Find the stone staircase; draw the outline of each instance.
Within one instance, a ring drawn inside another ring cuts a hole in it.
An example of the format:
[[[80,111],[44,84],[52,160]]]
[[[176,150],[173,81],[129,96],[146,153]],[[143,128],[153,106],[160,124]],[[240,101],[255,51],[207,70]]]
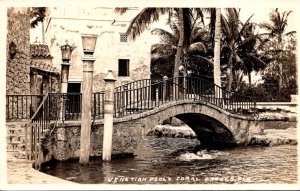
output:
[[[26,155],[25,136],[25,128],[27,124],[28,126],[28,122],[16,122],[12,123],[6,123],[7,133],[6,140],[7,138],[7,160],[13,160],[26,159]],[[29,142],[29,137],[28,140]]]

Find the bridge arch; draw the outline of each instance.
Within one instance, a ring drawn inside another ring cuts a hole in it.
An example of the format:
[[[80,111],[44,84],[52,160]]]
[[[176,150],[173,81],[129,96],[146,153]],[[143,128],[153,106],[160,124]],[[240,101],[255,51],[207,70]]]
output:
[[[146,132],[162,122],[164,120],[170,117],[175,117],[181,120],[191,127],[197,135],[200,142],[206,146],[211,147],[218,147],[248,144],[250,141],[252,133],[259,133],[262,129],[259,125],[258,121],[253,117],[249,117],[241,116],[229,113],[211,104],[193,100],[181,100],[179,101],[175,101],[169,102],[151,110],[141,113],[114,119],[114,124],[121,126],[125,122],[129,122],[139,124],[143,126]]]

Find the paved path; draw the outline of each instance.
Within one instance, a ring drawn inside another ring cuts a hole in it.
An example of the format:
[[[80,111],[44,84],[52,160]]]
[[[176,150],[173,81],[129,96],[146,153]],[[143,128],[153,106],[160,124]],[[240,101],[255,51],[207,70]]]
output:
[[[7,164],[7,180],[8,184],[76,184],[76,183],[69,181],[64,180],[53,176],[48,175],[32,168],[32,164],[23,160],[20,160],[16,161],[8,161]]]

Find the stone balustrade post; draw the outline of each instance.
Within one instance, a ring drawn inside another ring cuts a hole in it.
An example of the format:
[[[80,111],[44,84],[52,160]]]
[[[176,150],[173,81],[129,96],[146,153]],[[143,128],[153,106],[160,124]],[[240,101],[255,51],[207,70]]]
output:
[[[70,64],[65,62],[64,61],[61,65],[61,93],[67,93],[68,82],[69,74],[69,68]]]
[[[169,77],[165,76],[163,78],[163,100],[166,101],[168,96],[167,95],[167,82],[168,78]]]
[[[114,103],[114,94],[115,82],[116,80],[113,75],[111,70],[109,70],[107,75],[104,79],[105,83],[105,91],[104,110],[104,125],[103,142],[103,146],[102,157],[103,161],[111,161],[112,149],[112,145],[113,125]]]
[[[68,93],[67,92],[68,84],[69,72],[69,68],[70,64],[67,62],[63,62],[61,65],[61,93],[64,94]],[[65,119],[66,102],[66,98],[62,94],[61,101],[61,106],[60,119],[64,121]]]

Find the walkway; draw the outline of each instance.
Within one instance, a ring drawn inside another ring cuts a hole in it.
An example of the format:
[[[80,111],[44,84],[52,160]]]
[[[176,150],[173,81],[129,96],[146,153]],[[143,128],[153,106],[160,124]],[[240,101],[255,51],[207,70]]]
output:
[[[53,176],[48,175],[32,168],[32,164],[23,160],[20,160],[16,161],[8,161],[7,164],[7,180],[8,184],[76,184],[76,183],[69,181],[64,180]]]

